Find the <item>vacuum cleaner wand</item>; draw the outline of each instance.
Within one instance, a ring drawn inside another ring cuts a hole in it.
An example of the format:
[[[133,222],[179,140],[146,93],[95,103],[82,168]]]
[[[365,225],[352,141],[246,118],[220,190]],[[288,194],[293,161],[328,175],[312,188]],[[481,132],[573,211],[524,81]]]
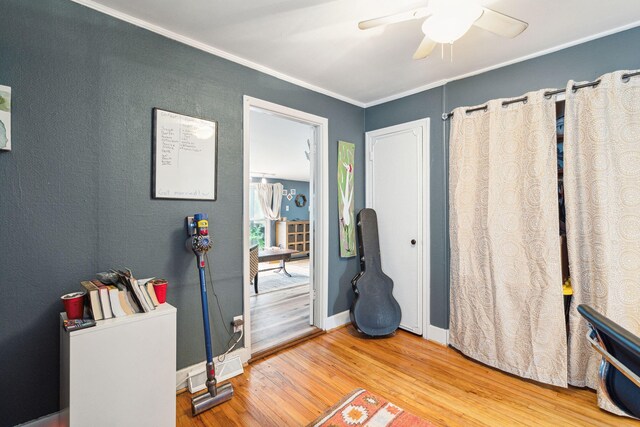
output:
[[[196,256],[199,273],[201,297],[206,354],[206,368],[207,378],[206,385],[207,391],[201,395],[197,396],[192,399],[192,415],[195,416],[213,407],[230,399],[233,395],[233,390],[232,385],[228,383],[218,387],[215,375],[215,368],[213,360],[207,293],[205,277],[205,264],[204,255],[212,248],[212,240],[208,231],[208,218],[207,214],[198,213],[191,217],[186,218],[187,231],[188,237],[186,243],[187,249],[192,251]]]

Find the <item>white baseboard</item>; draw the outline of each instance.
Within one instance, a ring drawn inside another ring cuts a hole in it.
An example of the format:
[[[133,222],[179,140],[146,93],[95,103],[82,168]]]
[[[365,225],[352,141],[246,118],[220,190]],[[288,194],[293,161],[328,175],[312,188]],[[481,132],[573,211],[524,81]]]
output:
[[[429,331],[428,329],[427,339],[435,342],[448,347],[449,341],[449,330],[441,328],[431,325],[429,325]]]
[[[193,371],[204,371],[206,367],[206,361],[203,361],[187,367],[181,369],[176,372],[176,391],[181,390],[187,387],[187,381],[189,373]],[[243,364],[246,364],[250,358],[250,354],[244,346],[228,354],[227,357],[239,356]],[[214,357],[214,361],[217,361],[217,357],[218,356]]]
[[[325,322],[325,330],[328,331],[337,328],[346,324],[350,323],[350,319],[349,310],[344,311],[336,314],[327,318]]]

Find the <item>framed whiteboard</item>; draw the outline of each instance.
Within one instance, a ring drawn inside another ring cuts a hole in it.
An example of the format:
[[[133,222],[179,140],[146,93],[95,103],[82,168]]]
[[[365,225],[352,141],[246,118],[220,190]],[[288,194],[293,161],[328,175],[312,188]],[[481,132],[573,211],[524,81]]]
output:
[[[165,110],[153,108],[153,170],[152,197],[160,199],[216,200],[217,180],[217,122],[192,117]]]

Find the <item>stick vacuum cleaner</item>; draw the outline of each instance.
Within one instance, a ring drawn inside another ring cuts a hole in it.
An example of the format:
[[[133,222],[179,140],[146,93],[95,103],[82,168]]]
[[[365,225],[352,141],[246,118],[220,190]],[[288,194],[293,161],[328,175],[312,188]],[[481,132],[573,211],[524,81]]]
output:
[[[197,265],[199,273],[201,296],[205,342],[207,360],[206,367],[207,380],[206,383],[207,392],[197,396],[192,399],[192,415],[195,416],[230,399],[233,395],[233,388],[231,384],[227,383],[218,387],[215,375],[215,368],[213,360],[207,293],[205,278],[205,264],[204,255],[212,248],[212,241],[208,231],[208,214],[197,213],[192,217],[187,217],[187,228],[188,238],[186,242],[187,249],[193,251],[197,259]]]

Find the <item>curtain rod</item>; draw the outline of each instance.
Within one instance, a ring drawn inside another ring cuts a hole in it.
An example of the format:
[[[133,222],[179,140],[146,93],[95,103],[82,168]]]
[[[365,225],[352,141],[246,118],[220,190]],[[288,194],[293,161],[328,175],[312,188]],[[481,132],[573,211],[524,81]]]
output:
[[[580,89],[588,87],[596,87],[601,81],[599,79],[594,81],[572,86],[571,91],[575,92]],[[526,96],[502,102],[502,106],[504,107],[511,104],[520,102],[527,103],[529,97]],[[544,97],[548,99],[555,95],[566,92],[566,88],[564,89],[560,89],[544,92]],[[621,76],[621,80],[626,83],[632,77],[640,75],[640,71],[630,73],[626,73]],[[470,109],[464,111],[468,114],[472,112],[484,110],[485,112],[488,108],[488,104]],[[442,120],[445,121],[453,117],[454,113],[452,112],[442,114]]]

